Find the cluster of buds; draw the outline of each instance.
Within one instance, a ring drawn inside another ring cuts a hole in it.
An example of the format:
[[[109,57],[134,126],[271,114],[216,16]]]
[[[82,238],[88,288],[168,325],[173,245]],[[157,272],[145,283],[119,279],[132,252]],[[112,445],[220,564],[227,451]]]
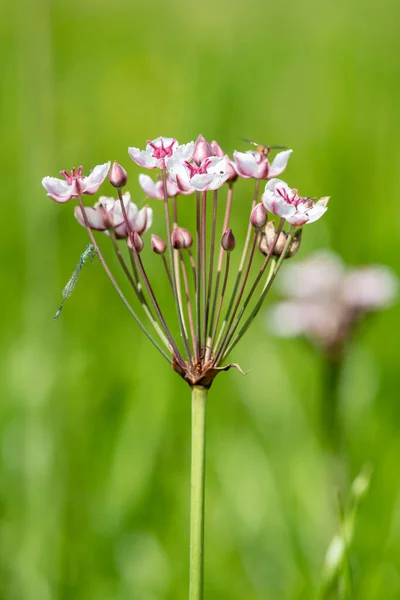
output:
[[[346,268],[338,256],[328,251],[320,251],[298,263],[289,265],[282,274],[280,286],[285,299],[270,308],[269,315],[270,329],[276,334],[282,337],[304,336],[309,339],[329,357],[334,358],[341,354],[346,343],[350,338],[356,327],[365,315],[384,309],[392,304],[397,294],[398,280],[395,274],[385,265],[372,265],[355,268]]]
[[[328,198],[317,199],[301,196],[277,177],[285,170],[292,150],[282,150],[269,162],[270,147],[258,146],[255,151],[235,152],[231,159],[215,141],[209,143],[201,134],[196,141],[180,145],[175,138],[160,137],[148,142],[145,150],[129,148],[129,155],[139,167],[159,171],[156,181],[146,174],[139,174],[139,184],[148,197],[160,200],[164,203],[165,227],[163,234],[151,236],[151,251],[160,258],[176,309],[176,317],[180,335],[176,340],[171,332],[176,331],[176,324],[169,324],[149,279],[141,253],[144,247],[143,237],[152,225],[154,211],[147,205],[139,209],[131,200],[129,192],[122,193],[129,180],[125,169],[116,162],[99,165],[86,178],[82,173],[82,167],[69,173],[63,171],[64,180],[45,176],[42,183],[50,198],[62,204],[76,197],[75,218],[86,228],[106,272],[129,311],[146,335],[179,374],[191,385],[209,387],[218,372],[238,365],[225,364],[225,359],[244,334],[258,312],[275,278],[284,258],[292,257],[300,246],[302,227],[318,219],[326,212]],[[245,223],[245,241],[236,264],[231,258],[236,248],[236,239],[229,225],[236,180],[251,178],[255,181],[253,197]],[[154,332],[149,330],[123,293],[103,256],[93,231],[104,231],[111,241],[117,257]],[[181,226],[178,215],[178,198],[194,195],[195,228],[193,233]],[[83,196],[95,194],[108,175],[117,197],[100,197],[93,207],[84,206]],[[120,240],[125,240],[129,261],[125,259]],[[224,212],[221,216],[221,195],[226,190]],[[264,190],[260,190],[262,181],[266,182]]]

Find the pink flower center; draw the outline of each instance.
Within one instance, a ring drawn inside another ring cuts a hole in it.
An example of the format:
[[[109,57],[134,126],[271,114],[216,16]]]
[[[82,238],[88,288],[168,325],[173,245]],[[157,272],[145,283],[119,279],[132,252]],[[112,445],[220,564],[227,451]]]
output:
[[[277,188],[276,191],[282,198],[287,204],[295,206],[297,208],[299,204],[306,200],[305,198],[302,198],[297,195],[297,190],[295,189],[291,190],[291,194],[289,195],[288,191],[284,188]]]
[[[82,178],[82,171],[83,169],[81,165],[76,171],[74,167],[71,171],[71,175],[65,170],[61,171],[60,174],[65,177],[66,181],[67,181],[68,185],[72,185],[73,181]]]
[[[185,161],[184,164],[188,170],[190,174],[190,178],[197,174],[206,174],[207,170],[210,165],[211,161],[211,160],[207,158],[201,163],[200,167],[195,164],[190,163],[189,161]]]
[[[153,157],[157,159],[163,159],[166,157],[171,157],[173,153],[173,148],[177,140],[173,139],[169,146],[164,147],[164,141],[162,140],[157,143],[160,145],[157,145],[153,142],[148,140],[146,144],[150,145],[153,150]]]

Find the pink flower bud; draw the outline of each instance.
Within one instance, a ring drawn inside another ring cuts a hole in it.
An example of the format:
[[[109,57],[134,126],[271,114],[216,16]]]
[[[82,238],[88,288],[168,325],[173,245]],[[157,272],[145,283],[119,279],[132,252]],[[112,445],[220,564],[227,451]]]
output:
[[[213,140],[210,145],[214,156],[224,157],[225,153],[221,148],[218,143],[214,140]]]
[[[151,243],[152,249],[155,253],[160,255],[164,254],[164,253],[166,249],[166,244],[163,239],[158,236],[154,234],[151,237]]]
[[[142,239],[139,234],[135,231],[129,235],[127,243],[129,248],[132,250],[136,250],[139,254],[141,252],[144,246],[143,240]]]
[[[203,161],[205,159],[209,157],[215,155],[211,146],[201,133],[196,140],[194,148],[193,159],[196,163],[200,165]]]
[[[188,248],[192,246],[193,240],[191,235],[189,231],[183,228],[178,227],[171,233],[171,244],[173,248],[177,249],[181,249]]]
[[[109,178],[110,182],[114,187],[118,188],[122,188],[127,184],[128,178],[127,173],[123,167],[118,163],[114,161],[109,174]]]
[[[184,237],[180,229],[181,228],[177,228],[175,229],[174,229],[171,235],[171,244],[173,248],[179,250],[184,248],[185,244]]]
[[[233,251],[236,245],[236,241],[231,229],[227,229],[223,235],[221,241],[221,245],[223,249],[227,252],[229,252]]]
[[[187,249],[191,247],[193,243],[193,239],[191,234],[190,233],[187,229],[181,228],[181,231],[184,238],[185,244],[184,248],[185,247]]]
[[[262,203],[258,203],[254,208],[251,213],[250,220],[252,226],[257,229],[263,228],[266,224],[267,220],[267,212],[265,208]]]

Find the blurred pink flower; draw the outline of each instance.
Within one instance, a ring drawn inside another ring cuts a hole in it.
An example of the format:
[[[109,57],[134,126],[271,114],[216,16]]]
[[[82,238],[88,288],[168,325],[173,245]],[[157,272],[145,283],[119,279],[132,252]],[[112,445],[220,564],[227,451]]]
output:
[[[283,172],[286,167],[291,154],[293,150],[286,150],[277,154],[271,164],[263,153],[256,151],[248,151],[244,152],[234,151],[233,155],[237,172],[241,177],[246,178],[266,179],[268,178],[275,177]]]
[[[315,203],[315,199],[299,196],[296,189],[291,189],[286,183],[281,180],[274,178],[269,181],[266,185],[262,200],[266,209],[276,215],[285,218],[288,223],[295,226],[299,226],[316,221],[327,211],[327,204],[330,197],[323,197]]]
[[[110,168],[111,162],[104,163],[106,164],[96,166],[91,172],[89,176],[82,176],[82,165],[76,171],[73,168],[70,175],[66,170],[60,172],[65,178],[65,182],[64,180],[48,176],[43,178],[42,184],[46,191],[48,196],[57,202],[64,203],[75,197],[82,195],[91,195],[96,193],[106,177]]]
[[[130,156],[139,166],[150,169],[157,168],[164,169],[166,160],[177,153],[181,160],[188,160],[192,158],[194,146],[194,142],[179,146],[177,140],[174,138],[159,137],[151,141],[147,141],[146,150],[143,151],[138,148],[132,147],[128,148],[128,152]]]
[[[282,274],[280,286],[287,299],[278,303],[270,310],[269,317],[270,327],[277,336],[288,337],[304,335],[326,349],[338,347],[351,333],[355,324],[366,313],[389,307],[395,300],[398,288],[398,278],[387,266],[375,265],[351,269],[345,267],[340,258],[327,251],[319,252],[296,264],[289,264]]]

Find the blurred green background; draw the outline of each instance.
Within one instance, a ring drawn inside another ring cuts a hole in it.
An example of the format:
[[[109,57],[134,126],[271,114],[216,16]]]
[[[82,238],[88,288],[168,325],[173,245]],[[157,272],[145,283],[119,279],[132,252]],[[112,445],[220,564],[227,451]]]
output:
[[[73,202],[63,207],[46,198],[40,179],[83,163],[85,170],[114,158],[129,168],[131,194],[141,203],[145,200],[136,180],[139,169],[128,159],[127,150],[159,135],[176,136],[182,144],[202,133],[229,151],[246,149],[239,135],[295,148],[284,178],[307,195],[332,195],[329,214],[306,231],[300,255],[329,246],[350,263],[384,262],[399,272],[398,176],[400,160],[400,68],[399,5],[397,0],[320,2],[316,0],[238,3],[204,0],[199,5],[185,1],[153,2],[90,0],[20,0],[2,5],[0,22],[2,61],[2,196],[6,219],[1,239],[0,523],[0,597],[9,600],[175,600],[187,597],[190,434],[190,389],[169,368],[134,325],[99,265],[90,266],[57,323],[53,321],[62,289],[88,239],[73,217]],[[211,393],[208,414],[208,450],[205,597],[209,600],[278,600],[315,598],[325,551],[338,526],[334,487],[319,440],[318,415],[321,387],[321,360],[303,342],[271,339],[261,314],[244,343],[238,346],[232,358],[250,373],[245,377],[234,371],[218,376]],[[359,514],[353,552],[356,599],[400,599],[400,498],[399,307],[394,307],[372,319],[349,350],[341,390],[345,453],[351,478],[367,460],[374,465],[373,486]],[[252,188],[250,182],[236,199],[232,224],[240,238]],[[155,232],[162,226],[162,206],[155,201]],[[152,260],[149,270],[157,278],[157,265]]]

